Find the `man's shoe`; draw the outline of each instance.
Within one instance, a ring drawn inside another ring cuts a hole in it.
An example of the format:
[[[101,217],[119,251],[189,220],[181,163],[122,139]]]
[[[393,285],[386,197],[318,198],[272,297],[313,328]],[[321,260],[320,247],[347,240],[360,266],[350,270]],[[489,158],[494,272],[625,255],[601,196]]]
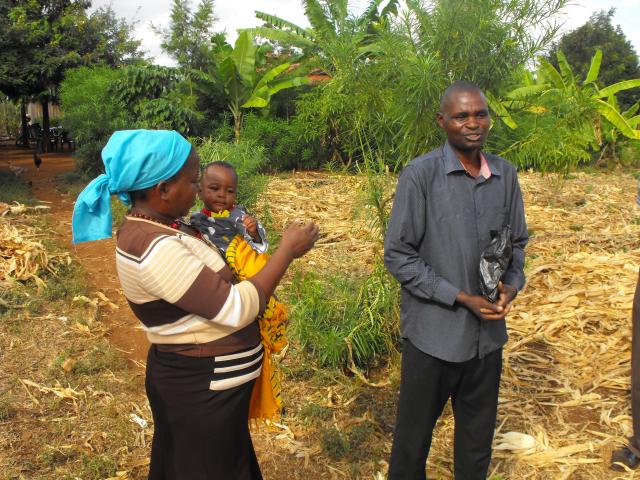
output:
[[[640,458],[628,448],[626,446],[625,448],[618,450],[613,451],[611,457],[611,468],[617,471],[626,471],[622,466],[623,465],[631,469],[637,468],[640,463]]]

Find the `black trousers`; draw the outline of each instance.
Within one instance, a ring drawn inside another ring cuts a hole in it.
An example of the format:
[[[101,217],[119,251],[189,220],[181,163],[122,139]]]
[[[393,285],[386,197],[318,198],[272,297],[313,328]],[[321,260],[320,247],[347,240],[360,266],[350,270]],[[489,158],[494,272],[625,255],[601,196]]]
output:
[[[433,429],[449,397],[451,397],[455,421],[454,440],[454,474],[456,480],[485,480],[491,457],[491,449],[496,420],[498,392],[502,365],[502,349],[493,352],[481,359],[476,358],[462,363],[447,362],[428,355],[418,349],[409,341],[405,339],[403,344],[400,393],[389,471],[389,480],[424,480],[427,456],[431,445]]]
[[[214,370],[213,359],[182,356],[174,353],[160,352],[152,345],[148,354],[146,374],[146,389],[154,420],[154,432],[152,444],[149,480],[263,480],[250,436],[248,421],[249,406],[254,380],[228,390],[214,391],[209,389]]]
[[[631,365],[631,395],[632,411],[633,433],[629,446],[636,455],[640,456],[640,271],[639,273],[633,302],[632,319],[632,342]]]

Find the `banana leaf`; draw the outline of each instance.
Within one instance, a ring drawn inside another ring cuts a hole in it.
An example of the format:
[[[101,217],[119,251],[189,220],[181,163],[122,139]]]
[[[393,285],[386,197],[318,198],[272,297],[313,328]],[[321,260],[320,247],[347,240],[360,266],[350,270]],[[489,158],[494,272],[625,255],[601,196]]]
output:
[[[629,119],[635,115],[638,111],[640,107],[640,101],[635,103],[624,112],[621,114],[627,119]]]
[[[611,95],[621,91],[630,89],[640,87],[640,79],[633,79],[619,82],[606,87],[593,94],[592,97],[597,99],[607,97]]]
[[[521,100],[526,99],[530,97],[535,96],[543,92],[549,88],[549,85],[543,84],[536,84],[538,85],[533,85],[521,87],[515,89],[507,93],[507,98],[514,100]]]
[[[253,91],[251,97],[242,105],[242,108],[265,108],[269,103],[272,95],[273,95],[284,89],[303,85],[308,83],[311,81],[306,77],[296,77],[278,83],[272,86],[264,85],[258,87]]]
[[[252,35],[261,37],[276,42],[278,42],[284,45],[289,45],[304,49],[314,49],[315,47],[313,40],[308,37],[299,35],[292,31],[275,29],[264,27],[253,27],[255,28],[245,29]]]
[[[270,24],[279,29],[285,29],[303,37],[311,37],[310,33],[309,31],[282,18],[259,11],[255,11],[255,16],[266,23]]]
[[[250,34],[246,31],[242,31],[236,40],[232,55],[231,56],[237,68],[237,70],[243,82],[249,85],[253,83],[253,78],[255,74],[255,52],[257,48]]]
[[[575,83],[575,77],[571,68],[564,54],[561,50],[557,50],[557,57],[558,63],[560,70],[561,75],[564,81],[564,84],[571,84]]]
[[[610,104],[599,99],[595,99],[597,111],[601,114],[621,132],[624,135],[629,138],[640,140],[640,131],[634,129],[628,121],[612,106]]]
[[[279,75],[284,72],[290,67],[290,63],[283,63],[271,69],[265,73],[257,84],[255,90],[259,89],[267,84],[274,79]]]
[[[602,52],[599,48],[594,55],[591,60],[590,68],[584,81],[584,85],[590,83],[595,82],[599,74],[601,64],[602,60]]]
[[[491,108],[497,115],[508,127],[512,129],[516,129],[517,125],[503,104],[492,95],[488,92],[486,92],[487,99]]]
[[[543,74],[556,88],[563,89],[567,86],[566,85],[562,77],[552,64],[545,59],[541,58],[540,61],[540,65],[539,69]]]

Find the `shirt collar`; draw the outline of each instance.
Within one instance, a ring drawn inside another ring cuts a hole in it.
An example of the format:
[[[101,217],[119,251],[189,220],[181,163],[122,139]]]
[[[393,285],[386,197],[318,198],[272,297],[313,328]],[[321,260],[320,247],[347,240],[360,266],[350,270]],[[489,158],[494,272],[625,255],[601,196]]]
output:
[[[448,141],[444,145],[443,149],[444,155],[445,174],[449,174],[456,171],[465,171],[464,167],[458,157],[453,150]],[[500,176],[502,172],[498,164],[489,156],[482,154],[482,156],[491,174]],[[482,164],[481,166],[481,174],[482,172]]]

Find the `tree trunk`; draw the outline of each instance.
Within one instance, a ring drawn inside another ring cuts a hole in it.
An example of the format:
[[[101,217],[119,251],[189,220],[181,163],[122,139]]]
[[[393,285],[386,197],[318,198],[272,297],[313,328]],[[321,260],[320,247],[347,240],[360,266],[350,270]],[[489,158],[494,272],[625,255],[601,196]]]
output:
[[[49,152],[50,148],[50,123],[48,103],[48,98],[46,98],[41,101],[43,118],[43,127],[41,143],[41,151],[44,153]]]
[[[21,131],[22,145],[26,147],[30,146],[29,145],[29,135],[27,122],[26,115],[26,105],[24,101],[25,100],[21,100],[20,112],[21,118]]]

